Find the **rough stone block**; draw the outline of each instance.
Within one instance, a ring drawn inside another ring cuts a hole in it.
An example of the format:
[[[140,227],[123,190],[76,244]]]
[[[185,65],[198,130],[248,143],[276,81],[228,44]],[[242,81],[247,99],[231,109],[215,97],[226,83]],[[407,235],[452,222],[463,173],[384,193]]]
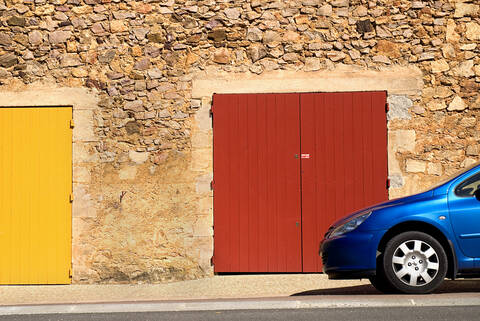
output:
[[[429,102],[427,105],[428,108],[433,111],[442,110],[447,108],[446,104],[443,100],[439,101],[436,100]]]
[[[427,162],[413,159],[407,159],[406,164],[406,171],[410,173],[424,173],[426,169],[426,163]]]
[[[457,2],[455,5],[455,9],[454,16],[455,18],[459,18],[467,16],[473,16],[478,14],[480,9],[480,6],[478,5],[466,3],[461,3]]]
[[[73,185],[73,191],[74,199],[72,209],[72,217],[96,217],[96,208],[91,196],[88,190],[88,185],[75,183]]]
[[[95,163],[99,161],[99,156],[97,152],[93,143],[85,142],[73,142],[73,164],[91,163]]]
[[[473,60],[469,60],[462,62],[456,67],[452,70],[454,75],[456,76],[470,78],[468,77],[473,77],[475,74],[473,70],[473,66],[474,66]]]
[[[457,95],[448,106],[447,110],[452,111],[461,111],[466,109],[467,107],[467,106],[463,100],[462,98],[461,98]]]
[[[401,119],[411,119],[411,114],[410,116],[409,110],[413,105],[412,100],[405,96],[392,95],[388,95],[387,101],[390,109],[387,115],[388,120]]]
[[[463,118],[460,122],[460,126],[467,128],[472,127],[474,127],[476,124],[476,117],[465,117],[467,118]]]
[[[196,127],[201,130],[206,131],[212,129],[212,118],[210,117],[211,99],[207,98],[206,99],[202,99],[202,103],[200,108],[198,110],[195,115],[195,127]]]
[[[393,130],[389,132],[389,145],[391,149],[395,152],[414,152],[416,144],[416,132],[412,128],[408,130]]]
[[[141,164],[145,163],[148,159],[149,157],[149,153],[147,152],[139,152],[131,150],[130,149],[128,156],[129,154],[129,159],[133,162],[137,164]]]
[[[321,67],[320,60],[321,59],[313,57],[309,57],[305,59],[305,63],[304,70],[308,72],[311,71],[315,71],[320,70]]]
[[[478,145],[469,145],[466,150],[466,155],[471,156],[476,156],[480,155],[480,146]]]
[[[392,174],[394,175],[389,175],[390,183],[390,188],[399,188],[403,186],[404,184],[404,179],[402,175],[398,174]]]
[[[207,197],[203,197],[198,200],[198,210],[200,214],[205,215],[211,215],[213,212],[213,198],[209,196]],[[213,225],[213,220],[212,223]]]
[[[136,176],[137,172],[137,167],[135,166],[127,166],[120,169],[118,175],[120,180],[134,180]]]
[[[206,171],[210,169],[211,169],[213,160],[212,151],[211,149],[197,149],[192,151],[192,153],[191,170],[196,171]]]
[[[468,157],[463,160],[465,161],[463,161],[461,166],[464,168],[469,167],[473,165],[478,162],[478,160],[473,158]]]
[[[192,132],[192,149],[212,149],[213,147],[213,139],[212,130],[196,130]]]
[[[480,25],[475,22],[470,22],[466,24],[466,35],[467,39],[474,41],[476,41],[480,40]]]
[[[73,169],[73,182],[76,183],[89,183],[90,181],[91,176],[90,171],[87,167],[79,166],[74,166]]]
[[[213,236],[213,230],[212,225],[209,221],[206,216],[199,216],[193,227],[193,236],[196,237],[202,237],[202,236],[206,237]]]
[[[203,195],[207,194],[211,194],[211,183],[213,179],[213,173],[207,173],[197,177],[196,182],[196,193],[199,194]]]
[[[95,135],[94,130],[94,116],[92,110],[73,110],[73,117],[75,124],[73,131],[73,142],[93,142],[98,140]]]
[[[427,168],[427,173],[431,175],[441,176],[443,172],[443,168],[441,163],[428,163]]]
[[[434,73],[438,73],[448,71],[450,68],[448,62],[444,59],[439,59],[441,60],[432,61],[431,64],[432,72]]]

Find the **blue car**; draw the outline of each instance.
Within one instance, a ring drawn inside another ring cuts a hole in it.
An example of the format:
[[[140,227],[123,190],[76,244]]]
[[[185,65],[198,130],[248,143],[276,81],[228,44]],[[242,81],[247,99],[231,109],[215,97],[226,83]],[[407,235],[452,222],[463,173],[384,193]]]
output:
[[[320,254],[322,258],[325,273],[332,279],[349,279],[368,278],[377,289],[385,293],[405,293],[416,294],[433,292],[446,278],[480,277],[480,162],[444,181],[427,191],[418,194],[381,203],[354,213],[334,223],[329,229],[320,245]]]

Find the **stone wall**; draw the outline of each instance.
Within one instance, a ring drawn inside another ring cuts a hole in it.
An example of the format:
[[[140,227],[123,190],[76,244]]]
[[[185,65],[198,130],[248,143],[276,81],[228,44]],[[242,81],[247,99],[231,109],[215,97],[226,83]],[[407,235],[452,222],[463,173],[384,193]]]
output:
[[[85,97],[94,96],[89,107],[74,114],[79,133],[87,133],[89,138],[74,148],[79,166],[74,166],[74,282],[150,282],[196,278],[212,274],[210,260],[213,250],[213,229],[212,193],[209,186],[212,176],[210,97],[200,92],[206,81],[215,93],[227,90],[228,81],[215,83],[218,76],[262,83],[258,93],[280,79],[296,88],[297,79],[323,79],[330,74],[344,72],[344,76],[329,85],[313,84],[316,91],[362,90],[351,83],[351,72],[376,74],[364,86],[389,91],[389,170],[392,181],[390,196],[395,197],[414,192],[475,161],[480,152],[477,116],[480,109],[480,5],[477,1],[345,0],[203,0],[198,1],[170,0],[123,1],[119,0],[0,0],[0,104],[10,104],[15,94],[24,95],[35,90],[60,92],[65,88],[83,88]],[[389,90],[401,87],[398,77],[385,75],[400,69],[411,70],[415,85],[404,90]],[[75,105],[64,90],[66,104]]]

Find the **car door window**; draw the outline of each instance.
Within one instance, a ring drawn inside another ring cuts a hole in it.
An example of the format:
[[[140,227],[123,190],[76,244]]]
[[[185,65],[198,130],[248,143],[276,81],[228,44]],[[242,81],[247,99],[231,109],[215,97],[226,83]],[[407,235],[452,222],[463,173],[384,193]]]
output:
[[[480,173],[478,173],[468,178],[459,184],[455,189],[455,194],[460,197],[469,197],[474,196],[475,191],[479,188],[480,184]]]

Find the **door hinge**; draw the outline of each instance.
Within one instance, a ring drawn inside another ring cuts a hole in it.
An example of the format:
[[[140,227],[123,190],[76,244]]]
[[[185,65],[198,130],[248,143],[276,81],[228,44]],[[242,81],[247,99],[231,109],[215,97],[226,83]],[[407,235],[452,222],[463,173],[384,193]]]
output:
[[[385,111],[386,113],[389,112],[390,108],[389,107],[389,103],[386,103],[385,106]]]
[[[71,203],[75,200],[74,199],[73,193],[70,193],[69,198],[70,203]]]
[[[214,186],[215,184],[213,180],[212,180],[210,184],[210,187],[212,191],[214,190]]]
[[[390,179],[387,179],[386,182],[386,189],[389,189],[390,187]]]
[[[72,276],[72,268],[69,268],[69,277],[71,280]]]
[[[70,127],[70,128],[74,128],[75,124],[74,125],[74,121],[72,118],[69,123]]]
[[[214,256],[212,256],[210,262],[212,267],[213,265],[214,267]]]

